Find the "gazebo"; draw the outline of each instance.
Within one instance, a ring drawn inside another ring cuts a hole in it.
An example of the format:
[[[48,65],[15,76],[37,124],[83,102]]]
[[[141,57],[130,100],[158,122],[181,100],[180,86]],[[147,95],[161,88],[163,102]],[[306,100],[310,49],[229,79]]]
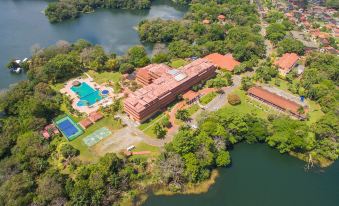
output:
[[[76,80],[77,81],[73,81],[72,84],[74,86],[80,86],[81,83],[80,82]]]

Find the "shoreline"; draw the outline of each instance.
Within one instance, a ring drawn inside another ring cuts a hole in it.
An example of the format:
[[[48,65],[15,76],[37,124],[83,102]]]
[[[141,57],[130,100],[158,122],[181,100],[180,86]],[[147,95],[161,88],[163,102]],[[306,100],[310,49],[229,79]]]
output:
[[[208,192],[208,191],[212,185],[213,185],[216,183],[216,179],[218,178],[220,174],[218,169],[213,169],[211,173],[211,174],[210,178],[202,182],[195,184],[193,184],[185,185],[182,191],[178,192],[174,192],[170,191],[166,188],[161,188],[155,191],[153,191],[153,194],[158,196],[161,195],[170,196],[180,194],[186,194],[184,195],[191,194],[200,194]]]

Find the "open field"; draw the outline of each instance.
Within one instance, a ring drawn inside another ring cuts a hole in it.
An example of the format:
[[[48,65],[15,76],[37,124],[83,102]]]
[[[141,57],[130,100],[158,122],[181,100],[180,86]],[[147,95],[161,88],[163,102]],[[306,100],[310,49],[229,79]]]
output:
[[[106,83],[110,81],[115,82],[119,82],[119,81],[121,77],[122,76],[120,72],[101,72],[99,73],[92,70],[90,70],[87,72],[94,80],[94,81],[98,83],[99,84]]]
[[[122,128],[122,126],[120,122],[116,120],[112,117],[106,117],[93,125],[86,129],[84,133],[76,139],[70,142],[70,144],[80,151],[80,156],[78,157],[82,160],[91,161],[95,160],[99,157],[98,156],[93,154],[92,150],[83,142],[83,139],[95,131],[103,127],[107,127],[109,129],[113,132],[121,128]],[[105,138],[108,139],[109,137]]]

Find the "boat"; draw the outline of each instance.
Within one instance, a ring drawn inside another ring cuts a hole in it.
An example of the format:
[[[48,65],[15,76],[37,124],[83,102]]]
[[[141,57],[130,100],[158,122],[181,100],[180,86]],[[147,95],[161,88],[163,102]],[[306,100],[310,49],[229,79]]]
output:
[[[23,69],[20,67],[16,67],[18,68],[11,68],[10,71],[14,73],[18,73],[17,74],[21,73]]]

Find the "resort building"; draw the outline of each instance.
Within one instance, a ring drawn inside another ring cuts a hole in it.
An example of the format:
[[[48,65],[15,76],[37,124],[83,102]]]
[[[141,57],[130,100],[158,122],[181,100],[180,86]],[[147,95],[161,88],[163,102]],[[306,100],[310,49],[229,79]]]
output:
[[[267,90],[263,88],[258,86],[253,86],[255,87],[251,87],[248,91],[248,95],[277,109],[284,112],[287,112],[295,117],[299,119],[305,119],[305,114],[307,113],[307,109],[306,106],[299,104],[296,102],[286,98],[282,96]],[[304,113],[299,110],[302,110],[299,108],[303,108]]]
[[[203,58],[208,60],[212,63],[217,67],[220,69],[229,71],[233,71],[236,66],[240,65],[240,62],[236,61],[231,54],[222,55],[218,53],[213,53]]]
[[[155,79],[157,79],[162,76],[162,74],[166,73],[168,71],[172,69],[168,66],[164,64],[151,64],[147,66],[139,69],[137,71],[136,77],[136,81],[142,85],[146,86],[147,85],[151,84]]]
[[[152,80],[152,83],[130,94],[128,98],[124,102],[124,110],[130,117],[136,121],[140,122],[144,121],[153,115],[157,112],[160,111],[177,98],[177,96],[186,92],[193,86],[204,80],[208,79],[215,76],[215,66],[206,59],[197,59],[189,64],[178,69],[170,69],[163,73],[159,78]],[[164,67],[158,67],[160,70]]]
[[[285,76],[295,67],[297,66],[297,63],[299,59],[299,56],[295,53],[286,53],[281,57],[274,63],[278,68],[280,75]]]

